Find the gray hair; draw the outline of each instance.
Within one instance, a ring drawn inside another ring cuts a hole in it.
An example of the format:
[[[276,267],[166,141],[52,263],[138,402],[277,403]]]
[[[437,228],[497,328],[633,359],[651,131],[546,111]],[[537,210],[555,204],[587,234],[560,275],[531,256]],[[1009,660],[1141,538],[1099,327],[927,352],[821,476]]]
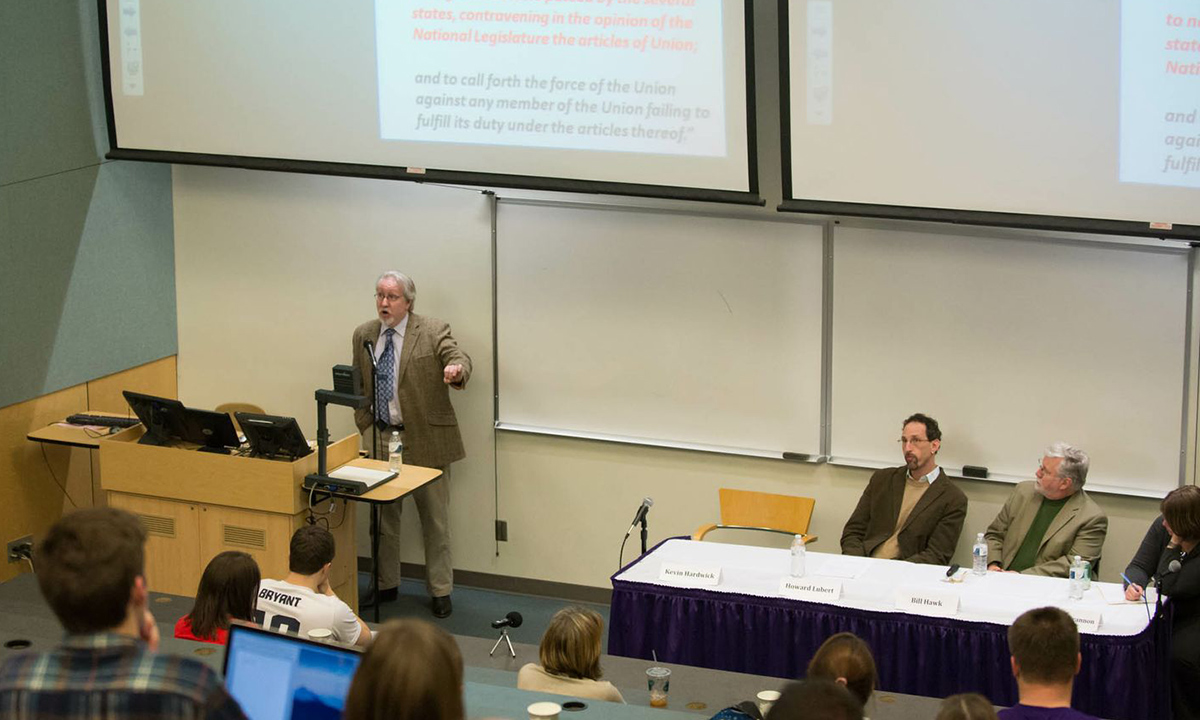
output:
[[[385,279],[390,279],[396,282],[400,286],[403,296],[409,304],[410,310],[415,303],[415,284],[411,278],[401,272],[393,270],[389,270],[381,274],[376,282],[376,286]]]
[[[1079,490],[1085,483],[1090,463],[1090,458],[1085,452],[1065,442],[1056,442],[1046,448],[1045,456],[1053,458],[1063,458],[1057,474],[1070,480],[1074,490]]]

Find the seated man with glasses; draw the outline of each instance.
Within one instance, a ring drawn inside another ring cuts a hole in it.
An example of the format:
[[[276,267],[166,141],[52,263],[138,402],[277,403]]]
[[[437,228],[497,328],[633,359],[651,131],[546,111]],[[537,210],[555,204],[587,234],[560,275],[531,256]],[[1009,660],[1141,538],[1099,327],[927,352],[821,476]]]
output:
[[[1090,463],[1088,455],[1078,448],[1059,442],[1048,447],[1036,473],[1036,481],[1026,481],[1018,484],[985,534],[989,552],[989,570],[1017,572],[1036,575],[1066,577],[1075,555],[1089,562],[1094,570],[1100,557],[1107,530],[1107,518],[1103,510],[1083,490]]]
[[[879,470],[872,475],[864,492],[843,530],[841,545],[843,554],[902,560],[930,564],[947,564],[954,552],[964,523],[968,502],[964,492],[951,481],[936,463],[936,454],[940,447],[941,432],[937,421],[918,412],[904,421],[899,441],[905,461],[904,466]]]

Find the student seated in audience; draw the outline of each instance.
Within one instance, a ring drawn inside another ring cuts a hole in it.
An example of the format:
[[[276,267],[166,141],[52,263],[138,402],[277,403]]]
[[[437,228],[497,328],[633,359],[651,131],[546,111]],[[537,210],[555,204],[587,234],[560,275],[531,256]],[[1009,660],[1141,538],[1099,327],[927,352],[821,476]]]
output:
[[[1200,563],[1195,560],[1200,539],[1200,487],[1187,485],[1167,493],[1160,506],[1161,516],[1151,526],[1125,573],[1131,582],[1126,588],[1126,599],[1133,601],[1141,599],[1149,578],[1156,577],[1160,592],[1169,598],[1172,606],[1171,673],[1173,715],[1176,720],[1200,720]]]
[[[31,720],[102,717],[106,720],[154,718],[158,720],[208,719],[244,719],[244,714],[225,689],[218,674],[204,664],[188,658],[157,654],[159,631],[148,607],[149,593],[144,572],[145,532],[135,515],[113,508],[90,508],[70,512],[52,526],[36,550],[39,589],[68,634],[61,645],[49,651],[12,654],[0,668],[0,717]]]
[[[209,562],[200,580],[192,611],[177,621],[174,633],[176,638],[214,643],[224,645],[227,641],[230,620],[254,621],[256,602],[260,579],[260,572],[256,562],[249,554],[237,551],[225,551],[217,555]]]
[[[363,657],[350,686],[342,720],[465,720],[463,696],[463,663],[460,651],[452,637],[444,631],[422,620],[404,619],[387,622]]]
[[[935,720],[998,720],[997,712],[990,700],[978,693],[964,693],[950,696],[944,699]]]
[[[1037,480],[1019,483],[985,533],[989,551],[989,570],[1017,572],[1044,576],[1067,577],[1070,565],[1076,554],[1096,568],[1106,536],[1107,516],[1083,489],[1090,463],[1087,453],[1065,443],[1055,443],[1047,449],[1036,473]]]
[[[800,682],[790,683],[785,687],[780,696],[766,716],[766,720],[863,720],[863,711],[861,703],[841,684],[825,679],[807,679]]]
[[[838,633],[826,639],[814,655],[807,668],[807,678],[820,678],[834,681],[845,686],[865,708],[869,703],[878,680],[876,667],[869,645],[852,633]]]
[[[331,564],[335,556],[335,542],[331,533],[319,525],[307,524],[295,531],[291,540],[289,554],[289,574],[282,580],[262,579],[257,600],[257,620],[264,628],[288,632],[306,638],[311,630],[321,628],[330,630],[335,641],[366,646],[371,642],[372,634],[365,622],[358,618],[347,604],[336,596],[330,586]]]
[[[1017,682],[1019,703],[998,713],[1000,720],[1095,720],[1086,714],[1073,710],[1070,706],[1074,678],[1081,668],[1080,640],[1075,621],[1063,610],[1053,607],[1045,607],[1024,612],[1008,630],[1008,640],[1011,656],[1011,670]]]
[[[624,702],[622,695],[611,682],[599,680],[602,674],[600,663],[603,619],[597,612],[583,607],[571,606],[558,611],[552,618],[541,641],[539,651],[540,664],[525,664],[518,673],[517,687],[521,689],[615,702]]]

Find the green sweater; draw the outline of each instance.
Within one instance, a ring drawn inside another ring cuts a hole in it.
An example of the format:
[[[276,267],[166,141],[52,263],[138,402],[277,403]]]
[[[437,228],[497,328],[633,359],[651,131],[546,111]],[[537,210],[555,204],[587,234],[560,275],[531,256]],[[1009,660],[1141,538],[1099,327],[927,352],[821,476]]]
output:
[[[1007,570],[1020,572],[1026,570],[1034,565],[1041,542],[1050,524],[1066,503],[1069,497],[1053,501],[1043,499],[1029,530]]]

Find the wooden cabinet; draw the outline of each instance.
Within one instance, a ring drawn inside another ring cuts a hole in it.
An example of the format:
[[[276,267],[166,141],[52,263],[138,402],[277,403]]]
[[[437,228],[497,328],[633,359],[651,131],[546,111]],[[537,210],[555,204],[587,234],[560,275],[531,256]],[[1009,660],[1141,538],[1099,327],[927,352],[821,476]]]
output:
[[[290,537],[308,519],[308,493],[301,489],[304,476],[316,471],[316,454],[290,462],[214,454],[179,448],[139,445],[140,425],[108,438],[99,448],[102,471],[100,480],[110,505],[138,514],[147,530],[146,575],[151,590],[193,597],[203,570],[211,558],[224,550],[249,552],[258,562],[263,577],[282,578],[287,574]],[[330,579],[336,593],[357,611],[357,589],[354,503],[338,500],[336,511],[327,519],[338,547]],[[349,436],[328,447],[328,467],[337,467],[357,457],[358,436]]]

